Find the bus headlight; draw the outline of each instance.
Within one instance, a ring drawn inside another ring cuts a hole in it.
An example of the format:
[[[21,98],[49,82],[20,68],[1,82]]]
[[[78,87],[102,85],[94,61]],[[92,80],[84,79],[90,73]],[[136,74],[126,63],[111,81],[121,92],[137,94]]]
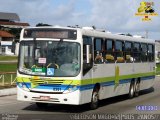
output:
[[[18,83],[18,86],[24,90],[27,91],[29,91],[28,87],[23,83]]]
[[[64,93],[68,93],[73,92],[77,90],[78,90],[78,86],[74,85],[76,86],[69,86],[68,89],[65,90]]]
[[[21,89],[23,85],[22,83],[18,83],[18,85]]]

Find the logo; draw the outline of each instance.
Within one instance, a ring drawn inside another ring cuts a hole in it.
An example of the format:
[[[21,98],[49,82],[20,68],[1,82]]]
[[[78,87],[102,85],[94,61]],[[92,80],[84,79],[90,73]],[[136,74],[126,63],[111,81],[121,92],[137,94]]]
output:
[[[54,75],[54,68],[47,68],[47,75],[52,76]]]
[[[143,16],[142,21],[150,21],[153,20],[149,17],[151,16],[158,16],[158,13],[156,13],[154,7],[153,9],[154,5],[154,2],[146,2],[144,1],[140,3],[140,5],[137,10],[137,13],[135,13],[135,16]]]

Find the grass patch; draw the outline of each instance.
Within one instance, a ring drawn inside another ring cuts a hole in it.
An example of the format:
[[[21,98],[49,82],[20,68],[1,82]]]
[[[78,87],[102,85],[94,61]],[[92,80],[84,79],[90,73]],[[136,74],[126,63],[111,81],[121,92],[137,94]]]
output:
[[[19,58],[16,56],[8,56],[0,55],[0,61],[10,61],[17,60]]]
[[[16,63],[10,62],[1,62],[2,61],[17,61],[18,57],[16,56],[4,56],[0,55],[0,84],[0,89],[10,88],[15,87],[15,83],[14,79],[15,81],[17,68],[17,63],[15,62]],[[12,74],[4,74],[4,72],[16,72]],[[13,82],[14,80],[14,83],[12,83]],[[11,82],[12,84],[11,86]]]
[[[3,64],[5,63],[1,64],[0,62],[0,72],[16,72],[17,70],[17,63],[11,63],[7,64],[9,63]]]
[[[156,71],[160,71],[160,64],[156,64],[156,68],[157,66]]]
[[[15,81],[17,68],[17,63],[11,63],[9,64],[0,64],[0,89],[10,88],[15,87],[15,83],[14,79]],[[16,73],[8,74],[4,74],[4,72],[14,72]],[[12,85],[10,84],[14,81],[14,85]]]
[[[160,75],[160,64],[158,64],[160,63],[156,64],[156,75]]]

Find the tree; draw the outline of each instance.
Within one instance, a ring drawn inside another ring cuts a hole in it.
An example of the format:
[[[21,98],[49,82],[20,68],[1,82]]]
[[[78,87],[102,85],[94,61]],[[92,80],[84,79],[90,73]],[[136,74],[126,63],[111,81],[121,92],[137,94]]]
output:
[[[50,26],[52,25],[42,23],[38,23],[37,25],[36,23],[36,27],[45,26]]]
[[[132,36],[132,34],[128,33],[127,32],[126,36]]]
[[[97,27],[93,25],[92,27],[95,31],[96,28]]]

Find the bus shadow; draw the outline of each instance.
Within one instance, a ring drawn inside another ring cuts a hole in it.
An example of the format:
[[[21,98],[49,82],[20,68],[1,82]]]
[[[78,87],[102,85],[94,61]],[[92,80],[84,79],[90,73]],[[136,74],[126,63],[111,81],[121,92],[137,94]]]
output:
[[[82,113],[86,111],[89,111],[90,109],[89,104],[79,105],[78,106],[74,105],[66,105],[50,104],[45,108],[38,108],[35,103],[31,103],[30,105],[24,108],[23,109],[23,110],[32,111],[38,111],[50,113],[54,112],[57,113]],[[99,103],[99,107],[102,107],[113,104],[127,100],[129,100],[128,97],[127,93],[126,95],[122,95],[118,96],[105,99],[100,101]],[[140,96],[147,94],[148,94],[154,91],[154,88],[149,88],[151,89],[148,89],[140,91]]]

